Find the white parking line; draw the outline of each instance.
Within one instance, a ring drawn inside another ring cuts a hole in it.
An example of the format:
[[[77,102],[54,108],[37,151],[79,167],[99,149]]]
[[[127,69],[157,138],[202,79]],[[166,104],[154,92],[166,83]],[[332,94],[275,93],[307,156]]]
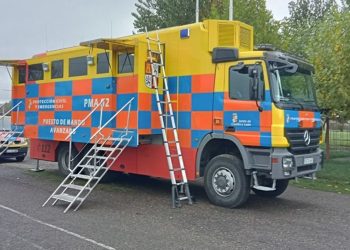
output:
[[[97,246],[110,250],[116,250],[115,248],[108,246],[102,243],[100,243],[94,240],[83,236],[65,229],[61,228],[56,226],[42,221],[34,218],[28,215],[13,209],[6,206],[0,204],[0,208],[11,212],[26,218],[40,224],[65,233],[69,235],[73,236],[80,239],[91,243]]]

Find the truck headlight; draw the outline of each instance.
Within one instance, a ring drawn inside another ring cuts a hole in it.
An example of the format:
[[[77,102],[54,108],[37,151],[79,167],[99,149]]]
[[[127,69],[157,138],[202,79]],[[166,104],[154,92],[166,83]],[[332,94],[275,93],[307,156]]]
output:
[[[291,175],[291,173],[294,168],[294,159],[291,157],[284,157],[282,160],[282,165],[283,173],[286,177],[287,176]]]

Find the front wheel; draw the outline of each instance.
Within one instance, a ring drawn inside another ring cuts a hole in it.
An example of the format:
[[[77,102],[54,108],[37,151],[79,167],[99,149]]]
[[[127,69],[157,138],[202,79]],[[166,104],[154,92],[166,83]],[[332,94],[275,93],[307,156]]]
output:
[[[259,190],[252,188],[255,194],[260,196],[270,198],[274,198],[284,193],[288,186],[289,182],[289,180],[277,180],[276,183],[276,190],[272,191],[265,191]],[[272,186],[272,180],[265,180],[264,183],[264,185],[268,186]]]
[[[205,190],[209,199],[213,204],[225,207],[233,208],[238,207],[244,204],[247,200],[249,196],[250,190],[250,178],[245,175],[242,161],[238,157],[231,155],[225,154],[217,156],[210,160],[205,169],[204,178],[204,184]]]

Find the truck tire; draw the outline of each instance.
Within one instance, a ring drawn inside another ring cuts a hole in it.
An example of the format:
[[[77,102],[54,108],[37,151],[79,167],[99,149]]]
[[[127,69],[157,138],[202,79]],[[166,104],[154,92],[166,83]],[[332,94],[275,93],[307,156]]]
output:
[[[68,170],[69,152],[69,147],[66,145],[64,145],[60,147],[58,151],[58,166],[60,174],[64,176],[66,176],[71,172]],[[70,157],[74,158],[78,153],[77,151],[73,146],[72,151],[72,156]],[[73,169],[78,162],[78,159],[76,159],[71,165],[71,169]]]
[[[220,206],[232,208],[238,207],[244,204],[247,200],[249,196],[250,192],[250,178],[245,175],[244,168],[242,161],[238,157],[231,155],[225,154],[217,156],[210,160],[205,169],[204,178],[204,185],[206,193],[211,203]]]
[[[288,186],[289,182],[289,180],[277,180],[276,183],[276,190],[272,191],[265,191],[259,190],[252,188],[253,191],[256,195],[269,198],[274,198],[284,193]],[[272,181],[271,179],[269,184],[265,182],[264,185],[272,186]]]

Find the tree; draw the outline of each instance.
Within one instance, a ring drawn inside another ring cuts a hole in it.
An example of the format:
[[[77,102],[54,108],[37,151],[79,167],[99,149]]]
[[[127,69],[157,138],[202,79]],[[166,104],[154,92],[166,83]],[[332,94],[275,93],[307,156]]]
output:
[[[163,28],[191,23],[195,22],[195,8],[196,2],[193,0],[137,0],[139,1],[135,4],[136,8],[136,12],[131,14],[135,19],[134,26],[139,32],[144,32],[146,26],[148,30],[153,30]],[[204,17],[209,15],[210,9],[210,0],[201,0],[200,3],[200,18],[203,19]]]
[[[286,18],[282,23],[283,49],[307,58],[308,56],[306,53],[309,42],[315,34],[315,28],[319,22],[321,22],[325,16],[333,10],[337,9],[337,5],[335,0],[297,0],[289,2],[289,9],[290,17]]]
[[[316,86],[321,107],[322,106],[331,109],[333,115],[335,115],[342,120],[350,119],[350,91],[348,91],[350,80],[350,12],[344,12],[334,11],[325,18],[323,22],[318,25],[312,43],[309,44],[309,49],[308,53],[316,69],[316,73],[315,77],[316,81]]]
[[[186,24],[195,22],[195,0],[139,0],[136,4],[136,13],[132,13],[133,17],[135,18],[134,27],[139,31],[143,32],[145,27],[150,30]],[[271,12],[266,9],[266,0],[234,0],[234,19],[244,22],[253,26],[255,33],[255,39],[256,43],[279,43],[281,39],[278,34],[279,27],[279,23],[274,20]],[[200,20],[209,18],[218,19],[228,19],[228,14],[229,0],[200,0]]]

